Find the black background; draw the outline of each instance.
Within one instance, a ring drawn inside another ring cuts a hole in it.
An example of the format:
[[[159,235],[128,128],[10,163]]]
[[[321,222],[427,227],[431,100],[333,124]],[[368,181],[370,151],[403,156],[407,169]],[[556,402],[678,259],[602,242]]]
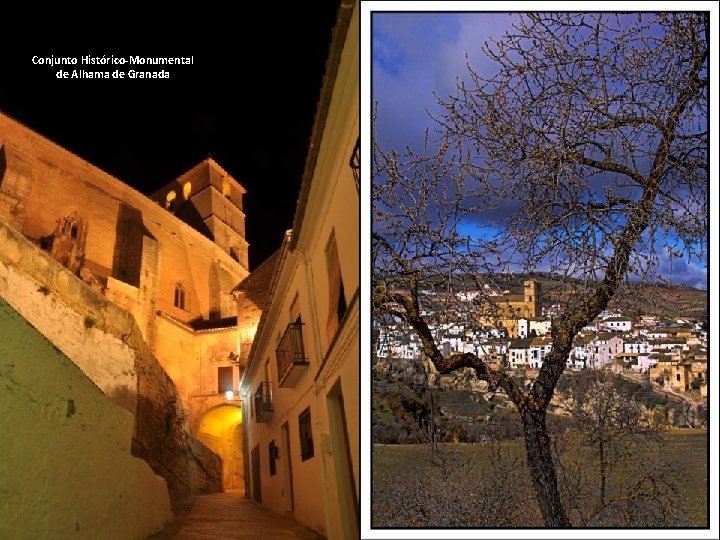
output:
[[[107,18],[91,23],[77,21],[67,12],[45,17],[43,27],[5,18],[3,34],[8,38],[12,25],[17,27],[0,51],[0,110],[143,193],[150,194],[210,155],[248,190],[244,198],[251,270],[279,247],[284,231],[291,226],[339,1],[292,4],[264,3],[238,16],[209,7],[182,12],[179,20],[137,18],[137,12],[120,11],[112,25]],[[64,66],[33,65],[31,57],[95,56],[194,57],[194,65],[162,66],[136,66],[88,65]],[[171,79],[57,79],[54,74],[59,70],[84,69],[90,71],[169,70]]]

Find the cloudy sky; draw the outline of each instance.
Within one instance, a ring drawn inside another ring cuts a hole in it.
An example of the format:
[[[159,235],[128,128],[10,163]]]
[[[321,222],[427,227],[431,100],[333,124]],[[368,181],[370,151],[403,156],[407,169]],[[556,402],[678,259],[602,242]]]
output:
[[[372,68],[373,100],[379,103],[378,135],[382,144],[405,140],[412,146],[421,141],[423,131],[429,123],[426,110],[437,111],[433,92],[445,97],[454,90],[457,77],[463,76],[466,70],[466,52],[473,69],[492,68],[492,63],[488,61],[480,51],[482,44],[491,37],[498,37],[509,27],[514,16],[500,13],[465,14],[445,13],[377,13],[372,18]]]
[[[479,73],[487,75],[494,71],[494,64],[482,54],[481,45],[492,38],[500,38],[510,27],[517,14],[495,13],[438,13],[404,12],[384,13],[375,11],[372,16],[372,83],[373,101],[377,102],[379,113],[376,128],[377,139],[384,148],[402,148],[406,145],[417,150],[421,149],[425,128],[433,125],[427,114],[440,111],[433,94],[445,97],[454,92],[458,77],[464,77],[467,62]],[[668,260],[660,254],[659,269],[668,280],[700,288],[707,288],[707,266],[705,261],[681,259]]]

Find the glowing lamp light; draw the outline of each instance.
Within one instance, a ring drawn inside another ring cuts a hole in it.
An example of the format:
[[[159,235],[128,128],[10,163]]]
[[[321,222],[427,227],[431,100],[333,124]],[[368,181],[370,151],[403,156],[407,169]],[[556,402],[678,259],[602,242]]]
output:
[[[226,400],[232,400],[233,398],[234,392],[231,390],[227,391],[225,393]]]

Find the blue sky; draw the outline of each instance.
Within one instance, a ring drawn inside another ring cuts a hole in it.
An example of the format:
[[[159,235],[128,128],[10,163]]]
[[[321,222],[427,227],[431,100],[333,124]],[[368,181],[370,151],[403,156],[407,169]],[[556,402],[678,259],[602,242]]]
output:
[[[500,38],[505,30],[510,29],[512,21],[517,15],[497,13],[382,13],[374,12],[372,18],[372,81],[373,101],[378,102],[379,115],[376,127],[378,140],[384,148],[402,148],[407,145],[417,150],[421,149],[425,127],[433,127],[426,111],[433,113],[438,111],[433,92],[445,97],[454,91],[457,78],[465,75],[467,60],[477,72],[488,75],[494,70],[494,64],[481,53],[481,45],[491,38]],[[706,288],[707,272],[705,261],[673,259],[672,263],[661,255],[659,267],[664,275],[674,281],[701,288]]]

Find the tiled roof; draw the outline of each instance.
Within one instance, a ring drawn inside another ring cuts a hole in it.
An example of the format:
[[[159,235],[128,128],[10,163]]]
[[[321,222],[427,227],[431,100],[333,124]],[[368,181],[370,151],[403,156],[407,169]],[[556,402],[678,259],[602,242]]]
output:
[[[241,291],[245,292],[246,297],[253,301],[258,307],[264,307],[268,297],[270,287],[270,283],[277,263],[279,251],[278,249],[239,283],[236,287],[232,289],[232,292]]]
[[[511,341],[509,348],[514,349],[526,349],[530,347],[534,338],[527,338],[523,339],[519,339]]]

